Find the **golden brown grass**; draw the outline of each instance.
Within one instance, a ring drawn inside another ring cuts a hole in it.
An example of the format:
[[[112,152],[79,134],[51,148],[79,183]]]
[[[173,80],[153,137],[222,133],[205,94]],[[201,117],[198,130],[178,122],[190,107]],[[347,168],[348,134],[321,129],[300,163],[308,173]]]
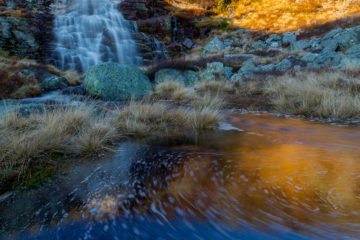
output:
[[[273,100],[276,110],[280,112],[292,114],[298,114],[310,117],[330,118],[335,119],[342,120],[360,117],[360,79],[343,72],[322,72],[320,73],[308,73],[291,76],[285,76],[270,82],[267,86],[266,90]]]
[[[218,110],[213,108],[192,109],[178,108],[170,107],[166,105],[158,103],[131,103],[130,105],[119,111],[114,115],[116,115],[114,124],[120,132],[128,136],[131,136],[139,138],[149,137],[162,138],[186,138],[195,134],[199,131],[207,129],[212,129],[216,127],[221,117]]]
[[[15,112],[8,115],[0,120],[0,163],[1,167],[0,174],[0,182],[2,186],[6,181],[15,182],[27,177],[35,169],[40,165],[50,166],[55,164],[53,158],[57,155],[72,157],[77,157],[86,156],[103,150],[115,140],[114,129],[106,120],[103,115],[94,115],[89,107],[85,108],[61,108],[54,110],[46,110],[26,116]]]
[[[15,92],[11,93],[10,97],[16,99],[21,99],[31,97],[36,97],[41,95],[42,91],[40,84],[26,84],[28,85],[23,85],[17,89],[16,88]]]
[[[13,57],[7,56],[0,56],[0,99],[9,98],[18,98],[35,97],[41,95],[42,90],[39,84],[40,84],[39,79],[31,75],[25,76],[18,73],[22,71],[27,68],[35,68],[39,70],[46,71],[53,74],[58,76],[65,77],[71,85],[78,85],[81,83],[82,77],[81,75],[77,73],[72,71],[62,72],[54,66],[50,65],[44,65],[36,62],[36,61],[28,59],[17,59]]]
[[[150,97],[153,99],[162,100],[171,100],[178,103],[188,103],[194,99],[195,97],[194,93],[191,92],[191,89],[185,87],[184,84],[180,83],[176,81],[168,81],[161,83],[157,84],[154,91],[151,95]]]
[[[216,92],[214,93],[223,92],[232,92],[234,91],[233,84],[229,82],[223,81],[201,81],[197,83],[196,82],[195,88],[197,91],[210,92]]]
[[[157,85],[154,91],[151,96],[151,99],[156,100],[169,100],[179,104],[189,104],[193,107],[198,110],[205,109],[215,109],[215,110],[223,108],[225,105],[225,100],[219,96],[225,91],[235,91],[232,84],[219,81],[206,81],[198,83],[195,88],[186,88],[183,84],[173,81],[167,81]]]
[[[80,85],[82,82],[82,75],[79,73],[75,71],[68,70],[60,74],[62,77],[66,78],[69,83],[69,85],[73,86]]]
[[[9,188],[27,178],[40,166],[48,167],[58,164],[56,159],[60,156],[65,159],[74,159],[92,156],[97,156],[98,153],[111,150],[114,143],[125,137],[147,139],[157,139],[161,140],[174,139],[179,140],[193,138],[201,131],[216,128],[221,116],[216,108],[215,104],[194,109],[170,106],[158,103],[140,103],[133,102],[121,109],[111,110],[103,110],[98,106],[87,104],[81,107],[58,107],[52,110],[43,109],[28,115],[17,112],[11,113],[0,119],[0,186],[7,184]]]

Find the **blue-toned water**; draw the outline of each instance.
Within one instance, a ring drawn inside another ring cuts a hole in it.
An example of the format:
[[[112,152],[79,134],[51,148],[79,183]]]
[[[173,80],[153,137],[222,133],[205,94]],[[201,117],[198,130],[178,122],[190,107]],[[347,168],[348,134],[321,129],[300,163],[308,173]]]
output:
[[[115,154],[99,159],[86,160],[73,163],[61,170],[58,176],[35,189],[0,196],[0,228],[3,238],[22,239],[228,239],[357,239],[360,234],[360,127],[326,125],[298,119],[276,118],[268,115],[234,114],[224,123],[219,131],[200,136],[198,144],[171,145],[155,144],[151,145],[131,142],[122,143]]]

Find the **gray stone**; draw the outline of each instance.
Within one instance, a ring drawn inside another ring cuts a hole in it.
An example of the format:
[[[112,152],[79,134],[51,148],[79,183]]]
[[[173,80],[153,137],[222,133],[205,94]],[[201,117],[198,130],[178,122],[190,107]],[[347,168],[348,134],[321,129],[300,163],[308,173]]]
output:
[[[319,54],[315,61],[318,63],[323,64],[327,66],[335,66],[339,64],[342,60],[342,55],[335,52],[328,52],[330,53],[325,53]]]
[[[131,65],[120,64],[112,63],[105,63],[107,64],[102,64],[91,67],[87,73],[85,74],[85,78],[83,84],[84,87],[89,94],[95,96],[100,97],[107,100],[127,100],[132,97],[139,98],[149,94],[152,89],[152,85],[148,77],[137,66]]]
[[[256,41],[249,49],[249,50],[253,50],[266,49],[268,48],[268,45],[264,42],[260,40]]]
[[[291,49],[295,51],[301,51],[305,49],[310,47],[311,45],[310,46],[310,41],[306,40],[298,40],[300,41],[296,41],[291,44]]]
[[[336,29],[325,35],[325,37],[321,40],[321,44],[324,48],[323,52],[329,52],[338,50],[340,47],[340,50],[345,50],[352,47],[353,46],[360,43],[360,39],[359,38],[358,33],[353,30],[349,29],[341,30],[343,29]]]
[[[209,81],[218,80],[229,80],[233,74],[232,69],[231,67],[227,67],[221,62],[213,62],[207,64],[207,68],[203,71],[200,74],[200,79],[203,80]]]
[[[216,79],[216,77],[214,73],[208,70],[203,70],[205,71],[200,72],[199,76],[200,78],[200,80],[205,81],[215,81]]]
[[[183,41],[182,45],[188,49],[191,49],[194,45],[194,43],[191,39],[187,38]]]
[[[314,51],[318,52],[322,50],[323,50],[323,46],[321,44],[321,40],[318,38],[312,38],[310,41],[310,47],[311,51]]]
[[[207,54],[208,53],[214,53],[216,52],[225,50],[226,46],[225,45],[218,37],[214,37],[204,48],[203,53]]]
[[[290,33],[284,33],[282,38],[282,42],[286,44],[292,44],[292,43],[296,42],[297,38],[296,34],[292,32],[288,32]]]
[[[345,57],[341,60],[343,61],[335,68],[343,70],[352,69],[360,69],[360,58],[351,58]]]
[[[270,45],[271,43],[275,41],[280,42],[281,42],[282,38],[283,37],[279,34],[273,34],[269,36],[270,37],[266,39],[265,42],[265,43]]]
[[[44,79],[41,83],[42,88],[46,91],[52,91],[62,89],[68,86],[68,82],[66,78],[53,75]]]
[[[246,70],[244,71],[240,71],[232,76],[230,79],[230,81],[234,82],[241,81],[245,79],[247,79],[251,78],[255,76],[255,72],[250,70]]]
[[[323,39],[327,39],[332,38],[336,35],[342,32],[344,30],[341,28],[336,28],[338,29],[334,29],[329,32],[323,36]]]
[[[291,62],[289,59],[285,59],[283,60],[279,63],[275,65],[275,70],[280,71],[285,71],[291,69],[293,66],[292,60]]]
[[[184,70],[183,74],[186,80],[185,81],[185,85],[187,86],[191,86],[195,84],[199,79],[199,78],[198,74],[195,71],[189,70],[185,71]]]
[[[301,60],[307,62],[312,62],[316,60],[318,58],[319,54],[313,53],[306,53],[306,54],[302,56]]]
[[[10,53],[18,56],[23,57],[30,55],[36,54],[40,47],[38,43],[35,38],[35,34],[32,30],[32,26],[30,24],[27,19],[23,18],[0,16],[0,48]]]
[[[250,60],[245,61],[242,66],[240,70],[240,71],[244,71],[253,70],[257,67],[256,66],[253,62],[252,59],[248,59]]]
[[[355,45],[350,48],[346,50],[345,54],[348,56],[352,57],[356,57],[360,58],[360,44],[356,45]]]
[[[65,95],[85,95],[86,93],[85,88],[84,90],[83,86],[70,86],[72,87],[67,87],[63,89],[62,89],[61,93]]]
[[[309,62],[306,66],[306,68],[311,69],[319,69],[323,67],[323,65],[316,62]]]
[[[270,47],[271,48],[280,48],[281,46],[281,42],[277,41],[273,42],[271,42]]]
[[[226,67],[222,62],[213,62],[207,64],[207,70],[215,74],[216,78],[220,78],[222,80],[229,80],[233,73],[232,70],[234,70],[230,67]]]
[[[225,39],[224,41],[224,45],[227,47],[231,47],[231,46],[235,45],[235,40],[231,39]]]
[[[267,64],[265,65],[264,65],[256,67],[254,71],[257,72],[268,72],[276,70],[277,65],[275,64]]]

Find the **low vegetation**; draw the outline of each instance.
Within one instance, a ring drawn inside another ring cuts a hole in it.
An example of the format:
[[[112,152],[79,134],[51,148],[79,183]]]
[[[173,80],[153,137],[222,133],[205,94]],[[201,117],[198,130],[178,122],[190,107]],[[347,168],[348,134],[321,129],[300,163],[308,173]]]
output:
[[[159,100],[169,100],[179,104],[188,104],[195,108],[210,107],[218,108],[227,107],[243,108],[251,110],[268,110],[286,114],[301,115],[312,118],[327,119],[331,119],[337,121],[360,118],[360,80],[358,76],[358,69],[353,69],[350,65],[347,71],[329,71],[323,70],[316,72],[295,73],[279,76],[264,77],[264,80],[245,79],[234,82],[226,81],[202,81],[198,82],[192,87],[185,87],[181,84],[172,81],[161,83],[156,87],[152,97]],[[179,92],[182,98],[174,98]]]
[[[360,117],[360,79],[350,74],[342,72],[324,72],[320,73],[310,73],[300,74],[293,76],[285,76],[269,82],[265,90],[271,98],[276,110],[284,113],[302,115],[309,117],[329,118],[342,120]]]
[[[1,189],[5,190],[25,181],[33,181],[34,176],[43,176],[42,172],[55,168],[61,159],[76,159],[96,155],[105,151],[111,151],[114,144],[123,138],[170,140],[194,139],[202,131],[216,128],[221,117],[217,108],[219,105],[212,103],[213,99],[207,104],[205,98],[202,104],[197,108],[175,107],[159,103],[143,102],[132,102],[125,107],[113,110],[104,110],[98,106],[90,104],[86,104],[81,107],[58,107],[54,109],[43,109],[29,114],[14,112],[0,119],[0,183]]]
[[[259,31],[274,32],[281,32],[296,31],[300,29],[305,29],[337,21],[343,19],[349,19],[351,22],[353,17],[358,17],[360,10],[359,0],[304,0],[300,1],[294,0],[212,0],[180,0],[176,1],[172,0],[167,0],[168,3],[179,9],[196,8],[204,15],[211,13],[212,17],[201,23],[212,26],[222,18],[231,19],[229,23],[233,26]]]
[[[149,104],[149,103],[132,103],[115,114],[115,125],[119,131],[128,136],[133,136],[137,138],[149,137],[162,138],[187,138],[196,135],[199,131],[216,128],[221,117],[218,110],[213,107],[215,106],[208,107],[204,106],[198,109],[176,108],[158,103]]]
[[[41,86],[40,78],[39,80],[36,76],[35,72],[46,72],[57,76],[64,77],[69,81],[69,85],[79,85],[82,80],[82,76],[76,72],[70,71],[63,72],[51,65],[47,65],[41,64],[33,60],[25,59],[17,59],[16,57],[12,57],[8,55],[3,51],[0,55],[0,99],[13,98],[17,99],[29,97],[35,97],[40,96],[43,90]],[[32,75],[31,71],[35,71]]]

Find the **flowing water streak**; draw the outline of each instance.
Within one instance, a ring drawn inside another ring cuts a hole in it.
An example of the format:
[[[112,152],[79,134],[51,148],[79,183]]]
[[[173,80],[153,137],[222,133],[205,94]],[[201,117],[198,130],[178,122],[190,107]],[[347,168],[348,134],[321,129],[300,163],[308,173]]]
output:
[[[58,67],[63,70],[70,69],[75,69],[81,71],[86,71],[90,66],[104,62],[116,62],[130,64],[136,64],[141,62],[141,58],[137,52],[136,45],[131,36],[131,31],[135,31],[135,26],[125,20],[121,13],[117,8],[118,2],[111,0],[56,0],[54,7],[55,15],[54,33],[56,40],[53,59]]]

